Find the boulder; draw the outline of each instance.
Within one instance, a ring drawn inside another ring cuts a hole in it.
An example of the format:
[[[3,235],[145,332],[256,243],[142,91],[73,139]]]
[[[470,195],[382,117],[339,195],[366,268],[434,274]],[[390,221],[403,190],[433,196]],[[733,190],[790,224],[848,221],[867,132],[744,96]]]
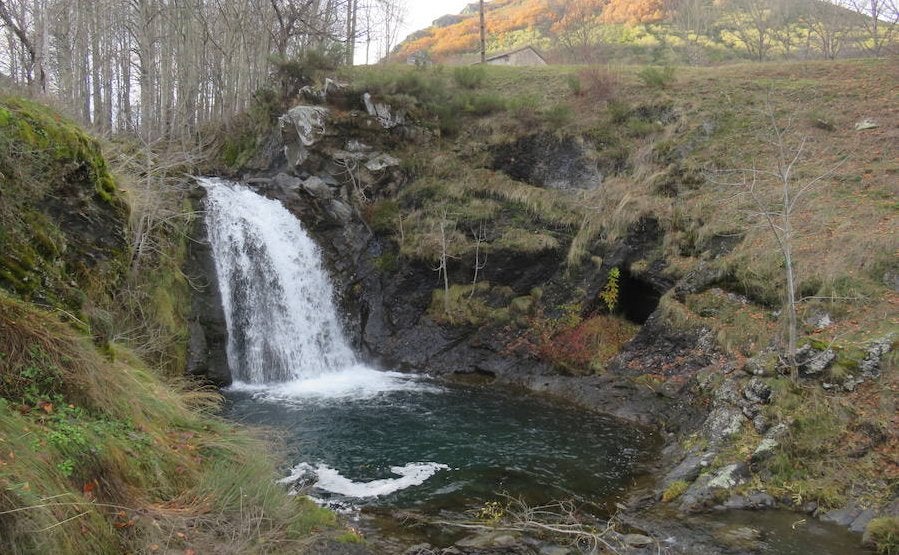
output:
[[[880,127],[877,123],[870,119],[864,119],[864,120],[857,122],[855,126],[855,130],[859,131],[864,130],[874,129]]]
[[[722,281],[727,277],[727,270],[722,264],[708,264],[701,262],[697,268],[687,273],[675,286],[674,294],[676,299],[683,302],[688,294],[693,294],[703,292],[713,285]]]
[[[772,392],[771,388],[766,384],[757,378],[753,377],[743,389],[743,394],[744,398],[751,402],[761,404],[766,404],[770,401]]]
[[[893,342],[895,338],[895,334],[889,334],[886,336],[873,342],[868,348],[865,359],[859,365],[859,370],[864,374],[875,376],[879,375],[881,362],[886,355],[891,351]]]
[[[405,124],[405,113],[402,111],[394,111],[389,104],[381,102],[376,102],[370,93],[364,93],[363,100],[367,113],[371,116],[377,119],[381,126],[386,129],[390,129]]]
[[[330,187],[320,178],[316,176],[313,176],[302,182],[302,189],[318,200],[329,201],[333,198],[333,193]]]
[[[833,350],[829,348],[822,351],[816,349],[810,344],[806,344],[796,351],[796,359],[801,376],[808,377],[818,375],[828,368],[836,358],[836,354]]]
[[[345,225],[353,218],[353,211],[351,207],[343,201],[336,199],[332,199],[326,210],[329,216],[338,223]]]
[[[308,148],[315,144],[325,133],[327,119],[329,112],[327,108],[316,106],[301,105],[292,108],[279,119],[279,128],[282,138],[288,163],[291,168],[296,168],[302,165],[309,157],[309,152]]]
[[[302,185],[302,180],[297,177],[283,173],[279,173],[269,181],[270,186],[276,189],[281,195],[297,191]],[[247,181],[248,184],[253,184],[248,181]],[[261,183],[260,183],[260,185],[266,185]]]
[[[712,444],[719,444],[738,433],[744,421],[744,416],[740,410],[730,406],[719,406],[712,410],[704,424],[704,434]]]
[[[390,167],[396,167],[400,165],[400,160],[387,154],[381,153],[369,159],[365,164],[366,169],[373,172],[380,171]]]

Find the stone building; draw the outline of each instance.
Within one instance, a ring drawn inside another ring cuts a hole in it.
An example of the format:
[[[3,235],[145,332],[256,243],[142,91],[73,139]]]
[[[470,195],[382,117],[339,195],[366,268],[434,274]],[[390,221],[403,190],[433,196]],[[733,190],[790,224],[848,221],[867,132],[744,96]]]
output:
[[[486,63],[493,65],[526,66],[530,66],[547,65],[547,61],[543,57],[533,46],[526,46],[515,50],[491,56],[486,58]]]

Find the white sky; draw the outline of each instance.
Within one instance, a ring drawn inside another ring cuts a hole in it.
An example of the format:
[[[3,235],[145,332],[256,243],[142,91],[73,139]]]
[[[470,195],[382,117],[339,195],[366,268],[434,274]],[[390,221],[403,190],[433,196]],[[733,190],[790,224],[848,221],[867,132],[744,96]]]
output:
[[[467,5],[477,0],[406,0],[407,12],[407,21],[404,28],[403,37],[417,30],[430,26],[431,22],[441,16],[447,14],[457,14]]]

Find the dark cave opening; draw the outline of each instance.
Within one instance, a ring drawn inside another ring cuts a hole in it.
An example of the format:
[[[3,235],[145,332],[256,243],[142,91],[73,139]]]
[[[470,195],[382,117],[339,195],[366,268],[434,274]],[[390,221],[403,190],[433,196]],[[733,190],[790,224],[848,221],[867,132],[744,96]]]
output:
[[[634,323],[642,325],[656,309],[660,303],[661,294],[652,284],[634,276],[622,268],[619,280],[619,304],[618,309],[622,316]]]

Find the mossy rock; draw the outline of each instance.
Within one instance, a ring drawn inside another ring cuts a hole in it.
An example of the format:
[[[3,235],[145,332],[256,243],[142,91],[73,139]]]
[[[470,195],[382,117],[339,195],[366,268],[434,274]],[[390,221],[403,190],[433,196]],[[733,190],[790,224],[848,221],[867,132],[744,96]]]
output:
[[[120,279],[129,257],[125,233],[128,211],[97,141],[78,126],[47,107],[26,99],[0,95],[0,175],[4,176],[0,190],[0,287],[26,300],[61,309],[78,316],[84,299],[89,296],[104,296]]]

